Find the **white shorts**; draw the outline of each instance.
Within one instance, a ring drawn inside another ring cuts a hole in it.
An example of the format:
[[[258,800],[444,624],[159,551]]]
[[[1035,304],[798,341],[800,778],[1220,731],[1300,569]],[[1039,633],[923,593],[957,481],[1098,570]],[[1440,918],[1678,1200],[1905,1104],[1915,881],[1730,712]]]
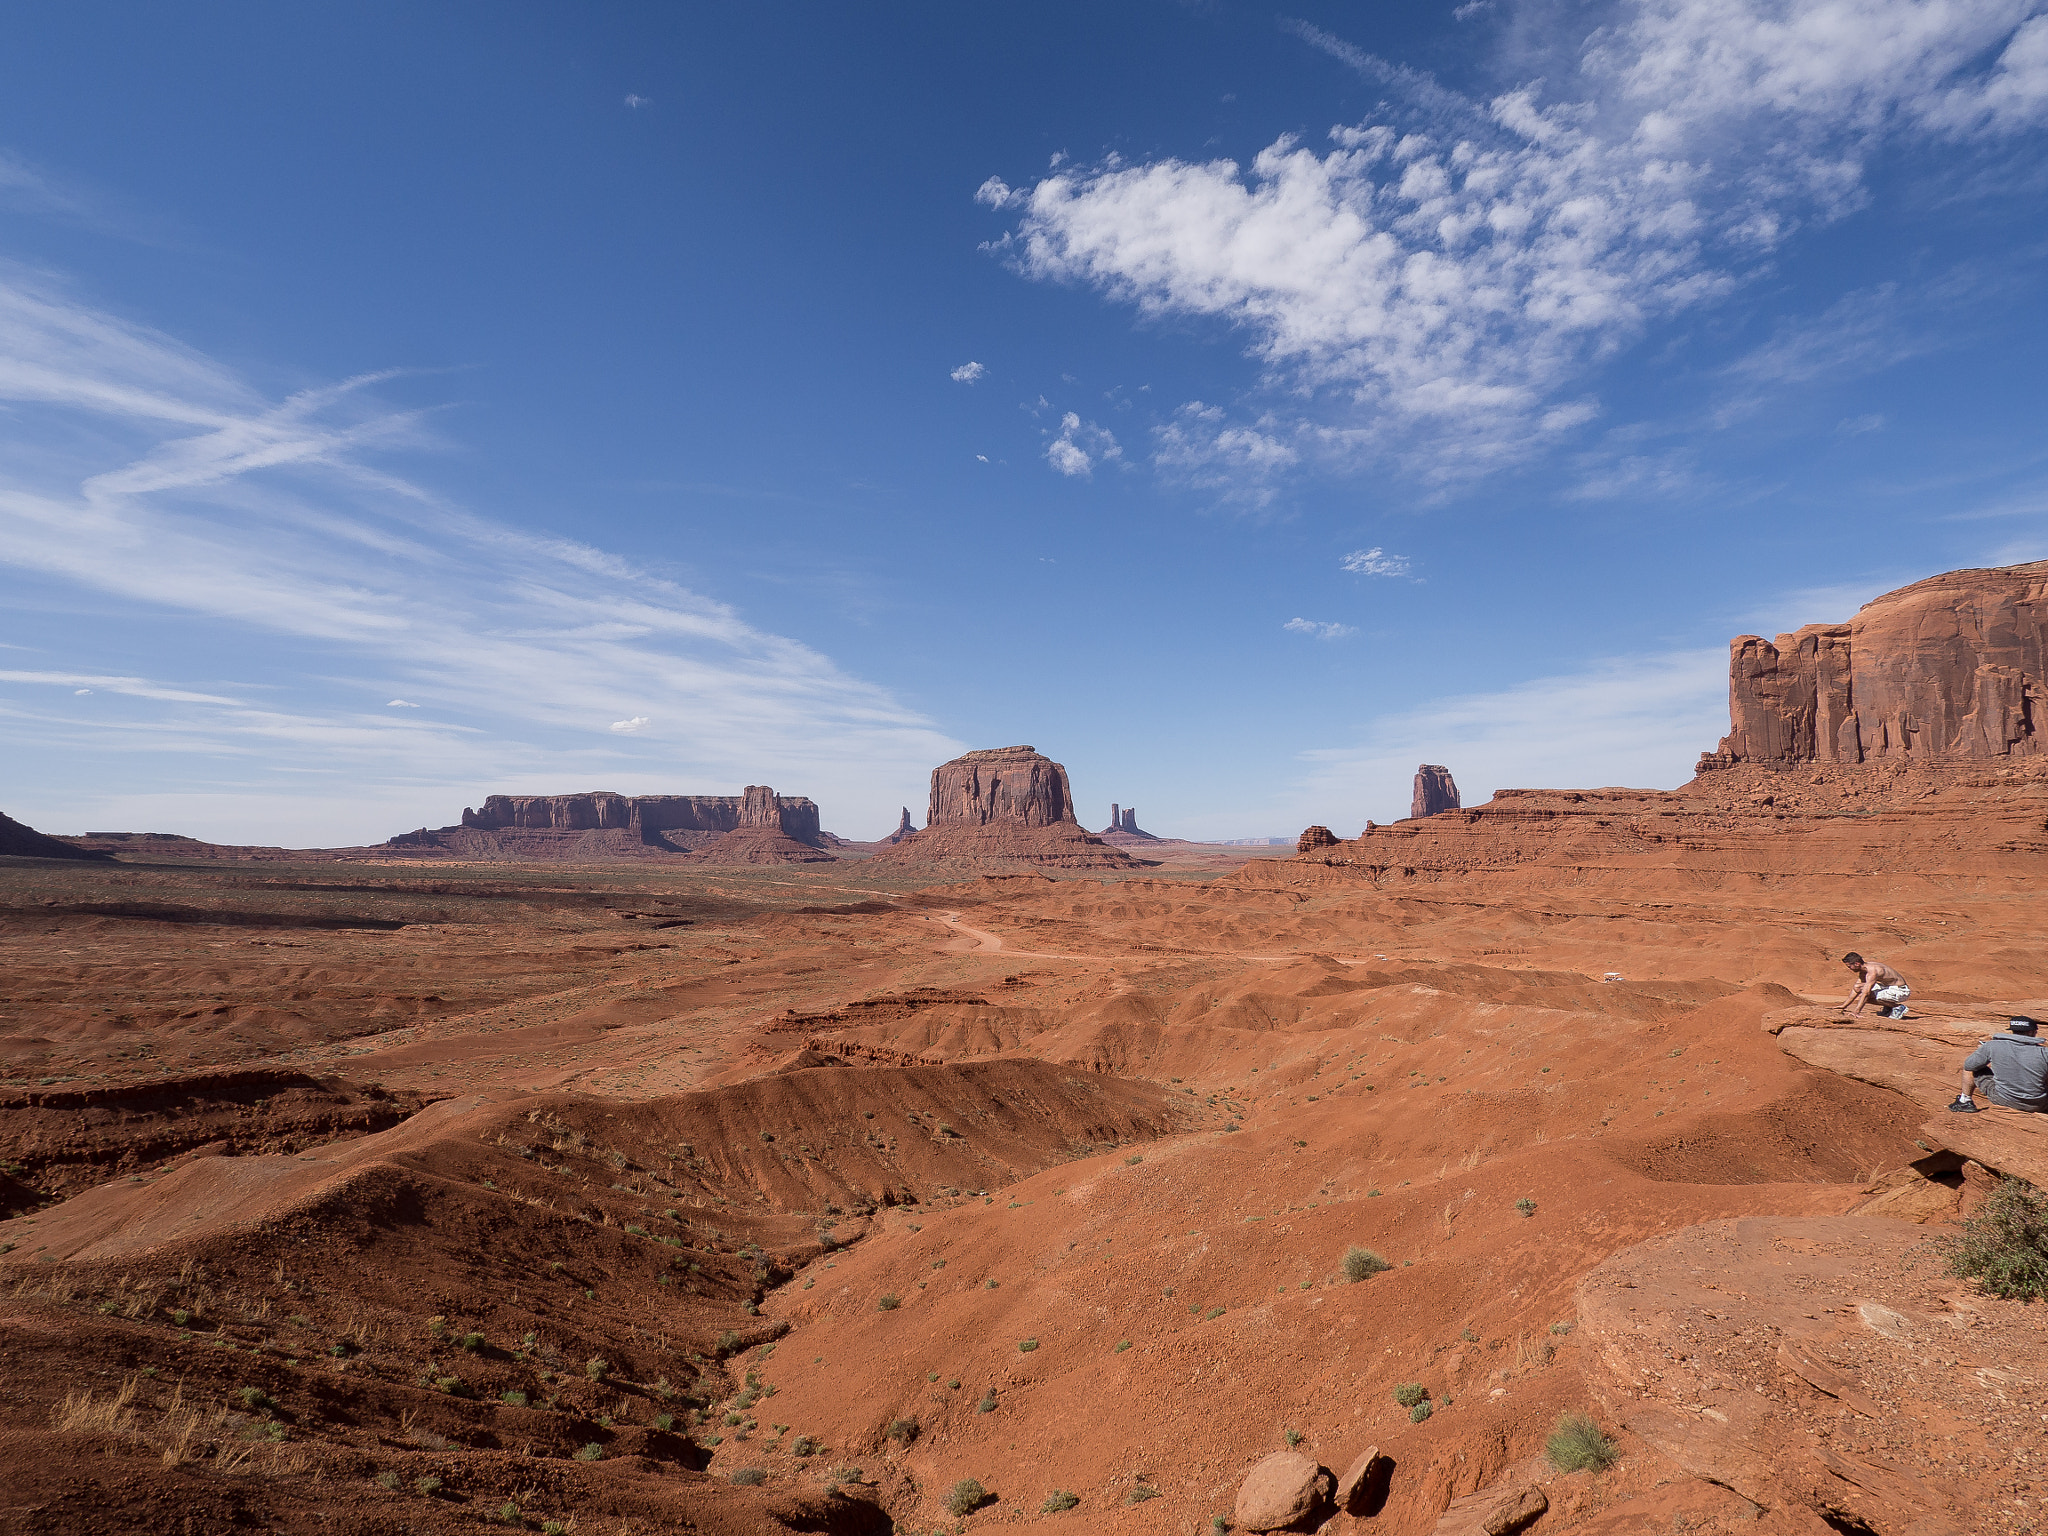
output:
[[[1870,995],[1872,1000],[1886,1004],[1894,1004],[1906,1001],[1910,996],[1910,986],[1902,984],[1883,986],[1873,990]]]

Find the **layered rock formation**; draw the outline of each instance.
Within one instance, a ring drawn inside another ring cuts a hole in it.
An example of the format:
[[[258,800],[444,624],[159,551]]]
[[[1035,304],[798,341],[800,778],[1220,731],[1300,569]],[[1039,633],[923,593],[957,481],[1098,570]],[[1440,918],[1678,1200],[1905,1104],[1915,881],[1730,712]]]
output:
[[[771,787],[755,785],[736,796],[627,796],[605,791],[558,795],[492,795],[477,809],[465,808],[460,825],[401,834],[386,845],[394,849],[477,858],[539,858],[588,859],[634,858],[686,852],[708,862],[745,863],[812,862],[833,859],[829,846],[838,840],[821,830],[818,806],[807,797],[780,796]]]
[[[1462,808],[1459,792],[1448,767],[1440,765],[1424,764],[1419,766],[1415,775],[1411,802],[1410,819],[1419,819]]]
[[[1063,766],[1026,745],[970,752],[933,770],[926,828],[882,850],[876,857],[923,862],[938,860],[1012,861],[1057,867],[1127,867],[1134,862],[1124,853],[1081,829],[1076,818],[1067,772]]]
[[[902,807],[899,824],[893,832],[880,841],[885,844],[895,844],[900,843],[915,835],[915,829],[912,824],[910,812],[907,807]]]
[[[1138,826],[1135,808],[1122,806],[1113,801],[1110,825],[1098,835],[1107,839],[1124,838],[1135,841],[1161,841],[1156,835],[1145,831]]]
[[[1990,760],[2039,756],[2042,752],[2044,677],[2048,677],[2048,560],[2004,568],[1959,570],[1930,578],[1872,600],[1846,624],[1812,624],[1772,641],[1746,634],[1731,642],[1729,735],[1700,762],[1703,770],[1743,763],[1790,765],[1823,762]]]

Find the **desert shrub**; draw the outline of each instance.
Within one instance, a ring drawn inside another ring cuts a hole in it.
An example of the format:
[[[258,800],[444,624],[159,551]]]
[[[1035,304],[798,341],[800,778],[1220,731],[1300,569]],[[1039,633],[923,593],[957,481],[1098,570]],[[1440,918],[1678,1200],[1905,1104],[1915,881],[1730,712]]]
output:
[[[1575,1321],[1561,1321],[1550,1325],[1550,1333],[1557,1336],[1569,1335],[1575,1328]]]
[[[799,1435],[791,1445],[792,1453],[799,1457],[807,1457],[820,1453],[825,1447],[818,1438],[808,1435]]]
[[[584,1445],[574,1453],[574,1459],[589,1462],[594,1462],[603,1459],[605,1453],[603,1445],[597,1442],[591,1442]]]
[[[345,1359],[358,1352],[358,1347],[352,1340],[344,1339],[336,1342],[330,1346],[327,1352],[332,1357]]]
[[[570,1528],[566,1523],[552,1519],[543,1521],[541,1526],[542,1536],[569,1536]]]
[[[388,1490],[395,1491],[401,1486],[401,1479],[397,1473],[388,1471],[377,1475],[375,1480],[378,1485]]]
[[[609,1362],[600,1357],[594,1357],[586,1361],[585,1368],[587,1378],[593,1381],[603,1381],[609,1375],[611,1368]]]
[[[480,1353],[485,1347],[485,1339],[482,1333],[473,1331],[463,1335],[458,1342],[460,1348],[471,1353]]]
[[[727,1330],[720,1333],[715,1343],[715,1350],[720,1357],[733,1353],[739,1346],[739,1336],[735,1331]],[[693,1264],[691,1268],[694,1273],[699,1267]]]
[[[644,1237],[648,1235],[645,1228],[637,1224],[628,1223],[623,1230],[630,1235]]]
[[[174,1323],[178,1326],[183,1327],[189,1324],[193,1314],[188,1310],[180,1308],[173,1311],[171,1315]]]
[[[1343,1256],[1340,1267],[1346,1282],[1358,1283],[1392,1267],[1389,1261],[1374,1250],[1360,1246],[1349,1247]]]
[[[1398,1384],[1393,1391],[1394,1400],[1401,1406],[1411,1408],[1425,1400],[1428,1395],[1427,1388],[1419,1383]]]
[[[978,1480],[967,1478],[956,1481],[946,1498],[946,1507],[954,1516],[964,1516],[973,1512],[989,1499],[989,1493]]]
[[[907,1446],[917,1438],[920,1432],[920,1426],[917,1420],[910,1418],[899,1418],[891,1421],[886,1432],[888,1437],[897,1441],[902,1445]]]
[[[1561,1471],[1604,1470],[1618,1458],[1618,1449],[1591,1418],[1584,1414],[1568,1412],[1561,1415],[1545,1446],[1546,1454],[1552,1466]]]
[[[1134,1154],[1123,1160],[1127,1166],[1137,1165],[1143,1162],[1144,1158],[1142,1154]]]
[[[1118,1342],[1114,1347],[1113,1352],[1122,1353],[1132,1347],[1132,1341],[1125,1339]]]
[[[977,1405],[977,1412],[983,1414],[992,1413],[996,1407],[996,1392],[991,1386]]]
[[[1080,1501],[1076,1495],[1068,1491],[1056,1490],[1048,1496],[1041,1507],[1041,1514],[1059,1513],[1076,1507]]]
[[[511,1500],[507,1500],[497,1512],[499,1520],[503,1523],[517,1525],[523,1523],[521,1510],[518,1504]]]
[[[735,1470],[730,1476],[730,1483],[740,1486],[758,1486],[766,1482],[766,1470],[759,1467],[746,1467]]]
[[[1964,1220],[1962,1235],[1946,1240],[1945,1264],[1950,1275],[1975,1280],[1985,1292],[2005,1299],[2048,1299],[2048,1195],[2018,1179],[2004,1179],[1980,1208]]]
[[[514,1389],[501,1392],[500,1400],[508,1406],[523,1407],[528,1406],[529,1400],[527,1394],[523,1391]]]
[[[1224,1314],[1225,1308],[1218,1306],[1210,1309],[1205,1315],[1203,1321],[1211,1320]]]
[[[236,1394],[245,1409],[254,1412],[273,1407],[274,1403],[262,1389],[251,1386],[239,1389]]]
[[[1019,1341],[1018,1346],[1019,1351],[1025,1353],[1036,1351],[1039,1346],[1039,1341],[1033,1337]]]
[[[1125,1498],[1126,1505],[1134,1506],[1162,1496],[1158,1490],[1143,1484],[1138,1484],[1132,1488]]]
[[[1224,1536],[1229,1529],[1229,1524],[1225,1517],[1218,1515],[1211,1517],[1211,1529],[1215,1536]]]
[[[434,1384],[438,1390],[448,1395],[461,1397],[469,1395],[469,1390],[460,1377],[455,1376],[437,1377]]]
[[[443,1485],[442,1480],[438,1476],[426,1475],[416,1479],[413,1485],[415,1492],[423,1496],[431,1496],[439,1492]]]
[[[878,1299],[877,1304],[878,1310],[887,1312],[897,1309],[901,1303],[901,1298],[894,1293],[884,1293]]]
[[[1524,1218],[1533,1217],[1537,1207],[1532,1198],[1524,1197],[1515,1201],[1515,1208]]]
[[[1292,1428],[1286,1428],[1284,1432],[1284,1439],[1290,1449],[1297,1447],[1304,1437],[1301,1432]]]
[[[1431,1405],[1426,1399],[1415,1404],[1410,1408],[1409,1415],[1411,1423],[1419,1423],[1428,1419],[1432,1414],[1433,1410]]]
[[[430,1336],[438,1339],[446,1337],[446,1317],[437,1315],[427,1319],[427,1325]]]

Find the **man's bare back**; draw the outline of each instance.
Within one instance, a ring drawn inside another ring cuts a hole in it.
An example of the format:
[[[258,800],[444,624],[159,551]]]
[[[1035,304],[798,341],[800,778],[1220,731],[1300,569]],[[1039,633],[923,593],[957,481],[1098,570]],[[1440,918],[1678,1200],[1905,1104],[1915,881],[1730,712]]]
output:
[[[1880,989],[1905,986],[1905,978],[1893,968],[1881,961],[1867,960],[1853,952],[1843,957],[1843,964],[1857,974],[1857,981],[1846,1001],[1841,1006],[1845,1012],[1861,1013],[1866,1005],[1872,1000],[1872,994]]]

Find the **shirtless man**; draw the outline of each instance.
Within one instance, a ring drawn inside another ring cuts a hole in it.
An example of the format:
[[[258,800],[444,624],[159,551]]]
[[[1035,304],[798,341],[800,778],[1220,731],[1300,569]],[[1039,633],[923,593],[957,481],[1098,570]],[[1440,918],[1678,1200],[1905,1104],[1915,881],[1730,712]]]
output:
[[[1852,951],[1843,957],[1842,963],[1857,974],[1858,982],[1841,1008],[1846,1012],[1860,1013],[1868,1002],[1876,1002],[1884,1016],[1896,1019],[1906,1017],[1905,1001],[1911,992],[1902,975],[1883,962],[1865,959]]]

